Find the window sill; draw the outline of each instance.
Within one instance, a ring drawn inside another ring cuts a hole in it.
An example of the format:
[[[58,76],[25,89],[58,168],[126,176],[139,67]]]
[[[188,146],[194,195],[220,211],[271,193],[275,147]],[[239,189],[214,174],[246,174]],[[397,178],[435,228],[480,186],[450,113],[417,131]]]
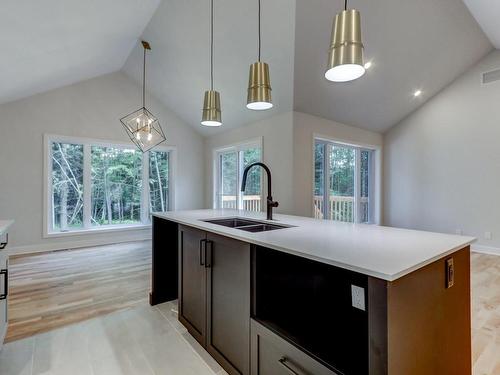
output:
[[[113,226],[99,227],[86,229],[82,229],[72,230],[65,232],[54,232],[44,233],[44,238],[51,238],[64,237],[84,235],[99,234],[101,233],[118,232],[134,230],[142,230],[151,229],[151,224],[134,224],[132,225],[125,225]]]

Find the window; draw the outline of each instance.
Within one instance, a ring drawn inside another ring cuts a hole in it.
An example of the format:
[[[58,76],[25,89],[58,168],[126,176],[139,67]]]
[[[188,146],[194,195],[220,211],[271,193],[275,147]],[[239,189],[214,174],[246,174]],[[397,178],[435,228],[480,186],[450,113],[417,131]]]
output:
[[[94,229],[119,228],[125,226],[149,225],[151,212],[169,210],[172,204],[171,183],[171,161],[173,149],[162,147],[144,154],[129,145],[120,145],[89,140],[64,137],[46,136],[47,152],[47,216],[46,234],[86,231]]]
[[[254,141],[256,142],[247,143],[220,149],[215,152],[215,190],[214,207],[219,208],[225,208],[240,209],[250,211],[260,211],[262,198],[261,187],[262,172],[261,168],[252,168],[248,173],[245,193],[240,191],[243,172],[245,168],[252,163],[262,160],[262,152],[261,141]]]
[[[373,223],[373,201],[372,197],[373,175],[373,158],[374,150],[322,140],[316,140],[315,144],[314,177],[314,217],[319,218],[347,222]]]

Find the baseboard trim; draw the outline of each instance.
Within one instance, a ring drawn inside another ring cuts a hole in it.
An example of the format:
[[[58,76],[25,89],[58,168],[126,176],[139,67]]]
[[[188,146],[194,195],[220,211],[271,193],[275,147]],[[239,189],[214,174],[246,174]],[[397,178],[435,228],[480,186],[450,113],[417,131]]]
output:
[[[474,244],[472,245],[471,246],[471,250],[474,252],[492,255],[495,255],[500,256],[500,248],[496,247],[486,246],[484,245]]]
[[[60,242],[56,242],[44,243],[33,245],[17,246],[8,248],[8,256],[33,254],[61,250],[107,245],[118,243],[133,242],[138,241],[151,240],[151,232],[147,231],[145,234],[143,230],[142,233],[135,233],[131,235],[107,236],[103,238],[97,238],[85,240]]]

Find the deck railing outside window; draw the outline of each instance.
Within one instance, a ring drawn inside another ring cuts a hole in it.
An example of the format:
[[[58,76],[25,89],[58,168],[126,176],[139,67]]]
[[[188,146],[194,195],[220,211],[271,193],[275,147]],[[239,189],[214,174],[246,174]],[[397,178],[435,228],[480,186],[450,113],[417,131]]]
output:
[[[354,197],[338,196],[330,196],[329,203],[329,210],[328,210],[330,217],[327,219],[348,222],[354,222]],[[323,196],[314,196],[315,218],[320,219],[324,219],[324,200]],[[362,217],[368,217],[368,211],[369,207],[368,202],[368,197],[361,197],[360,204],[361,202]]]
[[[243,195],[243,209],[249,211],[261,211],[261,195]],[[222,204],[223,208],[237,209],[237,197],[233,195],[223,195],[222,198]]]

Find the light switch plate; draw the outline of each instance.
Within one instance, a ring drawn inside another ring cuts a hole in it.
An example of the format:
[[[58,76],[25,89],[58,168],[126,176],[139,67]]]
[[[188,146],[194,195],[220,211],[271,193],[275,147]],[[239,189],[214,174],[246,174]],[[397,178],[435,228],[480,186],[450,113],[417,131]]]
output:
[[[352,306],[363,311],[365,311],[366,310],[365,305],[365,290],[364,288],[353,285],[351,285],[352,302]]]

